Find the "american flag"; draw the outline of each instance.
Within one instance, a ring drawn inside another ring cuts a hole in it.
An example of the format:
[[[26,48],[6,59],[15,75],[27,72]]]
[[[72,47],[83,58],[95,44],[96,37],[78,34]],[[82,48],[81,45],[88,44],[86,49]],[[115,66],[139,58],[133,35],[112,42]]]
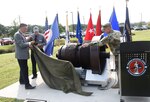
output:
[[[51,27],[51,29],[46,29],[48,30],[45,29],[44,37],[46,38],[47,44],[44,48],[45,53],[49,56],[51,56],[53,53],[54,44],[54,40],[59,37],[59,31],[58,18],[58,14],[57,14]],[[44,26],[48,26],[48,23],[44,23],[47,24]],[[47,28],[49,27],[44,27]]]
[[[44,36],[47,42],[49,38],[51,38],[50,34],[51,36],[51,30],[49,28],[46,32],[45,30]]]
[[[45,31],[44,36],[47,42],[51,39],[52,34],[50,28],[49,30],[48,19],[46,16],[45,25]]]

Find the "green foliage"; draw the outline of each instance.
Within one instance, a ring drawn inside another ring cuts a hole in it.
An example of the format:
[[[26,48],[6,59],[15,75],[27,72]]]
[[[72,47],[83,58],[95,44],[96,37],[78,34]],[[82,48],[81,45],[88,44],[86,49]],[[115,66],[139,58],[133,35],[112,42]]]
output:
[[[76,38],[71,38],[70,41],[72,43],[78,43],[78,39]]]
[[[65,39],[56,39],[54,45],[55,46],[65,45]],[[72,43],[78,43],[78,40],[75,38],[71,38],[70,41]]]
[[[73,32],[73,29],[75,33],[76,29],[76,24],[72,25],[69,25],[69,31],[72,32]]]
[[[7,45],[3,46],[0,46],[0,54],[9,53],[16,51],[15,50],[15,46],[13,45]]]
[[[7,45],[3,46],[0,46],[0,54],[10,53],[15,51],[15,45]],[[54,45],[54,46],[58,46],[65,45],[65,39],[56,39]],[[75,38],[71,38],[70,41],[72,43],[78,43],[78,40]]]
[[[148,27],[150,27],[150,22],[147,23]]]
[[[39,32],[41,33],[44,33],[44,27],[39,25],[28,25],[28,33],[32,33],[33,32],[33,28],[36,26],[40,27],[39,28]]]
[[[2,34],[6,34],[8,32],[7,29],[8,31],[7,27],[3,26],[5,25],[0,24],[0,36],[2,36]]]
[[[142,25],[146,25],[147,23],[143,21],[141,22],[134,23],[131,25],[135,26],[142,27]]]
[[[66,44],[65,43],[65,39],[56,39],[54,45],[54,46],[58,46]]]
[[[63,32],[65,32],[65,27],[60,24],[59,25],[59,30],[60,34]]]
[[[75,25],[69,25],[69,31],[72,32],[73,32],[73,28],[74,28],[74,32],[76,32],[76,28],[77,24],[73,24]],[[88,25],[82,24],[81,23],[82,30],[85,31],[87,26]]]
[[[19,23],[14,20],[11,26],[5,26],[0,24],[0,37],[13,37],[16,32],[18,31],[19,27]],[[44,33],[45,27],[44,26],[36,25],[28,25],[28,32],[26,33],[30,33],[29,34],[33,32],[33,28],[34,26],[38,26],[40,31],[40,33]],[[60,34],[64,32],[65,32],[65,26],[64,26],[61,24],[59,24],[59,30]],[[74,25],[70,25],[69,27],[69,31],[72,32],[73,32],[73,28],[75,33],[76,31],[76,26],[77,26],[75,23]],[[81,24],[83,32],[84,31],[86,30],[86,26],[88,25]],[[50,24],[50,26],[49,29],[51,26]]]
[[[9,36],[13,37],[16,32],[17,32],[19,28],[19,24],[14,20],[12,26],[9,26],[8,29],[8,36]]]

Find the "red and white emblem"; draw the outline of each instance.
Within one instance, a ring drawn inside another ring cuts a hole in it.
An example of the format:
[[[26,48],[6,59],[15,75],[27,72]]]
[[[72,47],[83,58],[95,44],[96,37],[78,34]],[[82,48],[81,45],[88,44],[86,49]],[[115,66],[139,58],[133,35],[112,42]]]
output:
[[[131,60],[128,62],[126,69],[127,67],[127,70],[129,73],[130,74],[133,76],[140,76],[144,74],[146,72],[147,66],[145,62],[145,61],[142,60],[138,58],[135,58]]]

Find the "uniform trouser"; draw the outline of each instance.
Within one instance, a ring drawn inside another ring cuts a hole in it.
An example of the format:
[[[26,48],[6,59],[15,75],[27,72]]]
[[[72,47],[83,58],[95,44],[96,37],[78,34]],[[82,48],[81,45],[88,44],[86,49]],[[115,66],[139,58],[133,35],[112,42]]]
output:
[[[29,85],[28,73],[28,69],[27,60],[25,59],[18,59],[18,63],[20,67],[20,80],[19,78],[20,83],[24,83],[26,86]]]
[[[116,67],[115,65],[116,69],[116,70],[118,78],[118,82],[116,86],[114,87],[119,88],[119,55],[115,55],[115,63]]]
[[[32,72],[33,76],[37,76],[36,61],[34,56],[34,52],[32,50],[31,52],[31,56],[32,68]],[[43,52],[44,52],[43,49],[39,49]]]
[[[116,67],[115,65],[117,73],[118,75],[119,68],[119,64],[118,66],[119,62],[118,59],[119,61],[119,55],[115,55],[115,63]]]

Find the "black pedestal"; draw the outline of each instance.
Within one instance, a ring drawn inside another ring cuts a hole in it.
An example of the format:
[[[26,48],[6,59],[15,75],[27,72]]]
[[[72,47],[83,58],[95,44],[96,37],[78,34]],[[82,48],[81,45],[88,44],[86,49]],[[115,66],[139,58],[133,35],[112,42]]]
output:
[[[149,97],[150,95],[150,42],[148,41],[138,41],[140,42],[123,43],[121,44],[120,49],[120,81],[121,85],[120,89],[121,93],[121,96],[132,96]]]

